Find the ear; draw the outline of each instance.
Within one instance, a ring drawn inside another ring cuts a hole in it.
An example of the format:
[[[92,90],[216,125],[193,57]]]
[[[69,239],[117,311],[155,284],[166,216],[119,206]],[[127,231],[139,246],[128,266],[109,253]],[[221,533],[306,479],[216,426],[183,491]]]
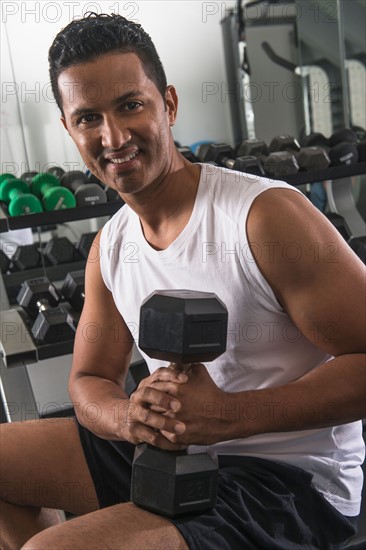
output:
[[[65,116],[61,116],[60,118],[61,122],[63,125],[66,131],[69,133],[66,121],[64,117]]]
[[[173,85],[168,85],[166,91],[165,95],[166,107],[166,111],[167,109],[170,125],[170,126],[174,126],[174,125],[176,121],[178,105],[178,97],[175,89]]]

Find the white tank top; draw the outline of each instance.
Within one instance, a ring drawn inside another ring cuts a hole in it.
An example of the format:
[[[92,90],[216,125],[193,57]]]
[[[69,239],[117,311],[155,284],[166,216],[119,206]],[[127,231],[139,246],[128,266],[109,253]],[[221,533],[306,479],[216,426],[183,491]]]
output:
[[[139,307],[145,298],[155,290],[168,289],[186,289],[213,292],[226,304],[229,316],[228,325],[227,352],[206,366],[217,387],[227,392],[234,392],[257,389],[285,384],[298,378],[331,358],[302,335],[279,304],[271,288],[261,274],[252,256],[246,233],[246,220],[253,201],[259,194],[271,188],[296,189],[286,184],[203,164],[195,204],[189,222],[173,243],[167,249],[160,251],[153,249],[144,238],[139,218],[126,204],[104,226],[101,237],[101,271],[106,286],[112,293],[117,307],[138,344]],[[359,421],[340,426],[310,430],[261,434],[242,439],[221,442],[209,447],[219,454],[253,456],[290,463],[313,473],[313,484],[340,512],[350,516],[359,515],[362,483],[361,465],[364,458],[364,445],[362,437],[362,423]],[[232,411],[247,420],[262,413],[249,403],[245,410]],[[289,403],[283,414],[293,421],[300,412],[295,403]],[[167,363],[151,359],[141,352],[151,372]],[[297,256],[296,245],[283,250],[290,260]],[[190,452],[202,452],[206,447],[191,446]]]

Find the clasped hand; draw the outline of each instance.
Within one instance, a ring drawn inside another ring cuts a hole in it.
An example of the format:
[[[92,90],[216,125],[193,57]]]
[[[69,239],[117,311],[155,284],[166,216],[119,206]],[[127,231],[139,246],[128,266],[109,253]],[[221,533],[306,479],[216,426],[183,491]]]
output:
[[[224,439],[222,431],[224,428],[220,413],[226,394],[216,386],[203,364],[194,364],[188,373],[183,373],[177,365],[157,369],[156,371],[141,381],[137,389],[130,397],[129,411],[127,423],[127,439],[134,444],[145,442],[166,450],[180,450],[191,444],[200,445],[208,445]],[[207,404],[214,405],[207,408]],[[209,415],[204,412],[209,411]]]

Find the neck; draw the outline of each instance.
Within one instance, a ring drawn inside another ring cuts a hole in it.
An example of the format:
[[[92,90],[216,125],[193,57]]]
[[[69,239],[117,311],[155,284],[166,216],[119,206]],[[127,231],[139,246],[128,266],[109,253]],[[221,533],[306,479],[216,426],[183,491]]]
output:
[[[167,248],[178,236],[187,224],[192,213],[198,188],[201,166],[194,165],[183,159],[179,158],[179,162],[165,175],[141,196],[127,197],[125,202],[136,212],[140,219],[141,226],[146,240],[154,249],[161,250]]]

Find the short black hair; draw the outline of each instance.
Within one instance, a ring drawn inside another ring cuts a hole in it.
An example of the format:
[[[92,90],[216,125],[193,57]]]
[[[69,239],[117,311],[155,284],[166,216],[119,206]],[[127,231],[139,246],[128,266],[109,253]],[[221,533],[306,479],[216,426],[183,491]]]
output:
[[[162,96],[165,104],[165,94],[167,86],[166,75],[161,60],[149,35],[140,25],[117,14],[99,14],[90,12],[82,18],[74,20],[58,33],[50,48],[48,57],[50,77],[52,89],[56,102],[62,114],[63,112],[61,95],[58,83],[58,79],[63,70],[73,65],[93,60],[101,55],[114,52],[129,53],[135,53],[139,58],[143,66],[146,76],[153,81]]]

